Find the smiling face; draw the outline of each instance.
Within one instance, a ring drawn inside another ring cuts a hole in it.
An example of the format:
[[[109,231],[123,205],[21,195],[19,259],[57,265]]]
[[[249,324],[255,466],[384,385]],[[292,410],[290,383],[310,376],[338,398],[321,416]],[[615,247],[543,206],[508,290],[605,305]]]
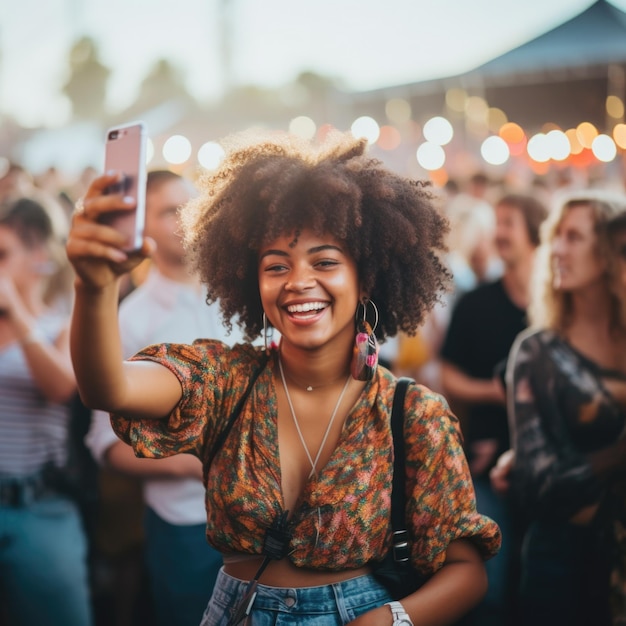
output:
[[[600,256],[597,249],[598,238],[595,232],[594,216],[590,206],[583,205],[570,207],[564,214],[554,234],[551,245],[551,255],[553,272],[554,288],[566,291],[578,291],[598,283],[606,273],[606,263]]]
[[[280,237],[262,249],[259,256],[259,288],[264,311],[272,324],[281,334],[282,341],[302,349],[312,350],[327,346],[345,344],[345,349],[353,343],[355,330],[355,313],[360,294],[357,266],[353,258],[348,255],[340,241],[329,235],[319,236],[308,230],[303,230],[297,237],[294,244],[294,235]]]

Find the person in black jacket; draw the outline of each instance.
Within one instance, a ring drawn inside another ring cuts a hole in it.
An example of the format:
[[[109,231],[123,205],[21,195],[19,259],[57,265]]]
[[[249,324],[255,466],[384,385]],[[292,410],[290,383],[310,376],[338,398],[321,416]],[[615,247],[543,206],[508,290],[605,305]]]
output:
[[[482,626],[506,624],[510,618],[512,539],[512,515],[507,502],[492,490],[488,474],[498,456],[510,447],[504,389],[501,377],[510,348],[515,338],[526,326],[526,307],[528,303],[530,277],[536,248],[539,242],[539,228],[547,214],[546,207],[532,196],[520,195],[506,195],[495,205],[496,223],[495,243],[505,268],[502,277],[495,281],[480,285],[460,298],[454,307],[441,352],[443,389],[446,395],[461,415],[467,455],[477,496],[477,507],[500,524],[503,534],[503,546],[500,553],[487,564],[490,587],[485,599],[475,611],[470,621]]]

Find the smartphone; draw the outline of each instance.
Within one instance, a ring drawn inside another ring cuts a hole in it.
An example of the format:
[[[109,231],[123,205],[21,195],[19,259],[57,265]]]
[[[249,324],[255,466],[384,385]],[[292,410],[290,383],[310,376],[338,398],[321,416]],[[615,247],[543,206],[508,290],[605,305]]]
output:
[[[110,225],[126,235],[126,241],[123,247],[127,251],[138,250],[142,245],[145,221],[146,171],[146,148],[147,136],[145,124],[141,120],[107,129],[105,151],[105,171],[115,170],[123,173],[124,177],[120,182],[107,188],[104,193],[116,193],[132,197],[136,203],[136,208],[131,211],[113,211],[102,215],[100,221]]]

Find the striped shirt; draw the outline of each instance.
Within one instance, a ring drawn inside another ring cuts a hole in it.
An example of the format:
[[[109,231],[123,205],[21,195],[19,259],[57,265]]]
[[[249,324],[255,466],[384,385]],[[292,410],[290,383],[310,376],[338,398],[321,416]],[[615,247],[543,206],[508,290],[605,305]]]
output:
[[[70,413],[69,406],[48,401],[37,388],[33,380],[21,347],[18,342],[13,342],[0,349],[0,477],[23,477],[37,473],[48,461],[61,468],[66,462],[69,417]],[[53,342],[66,323],[66,317],[55,313],[41,316],[36,324],[48,341]]]

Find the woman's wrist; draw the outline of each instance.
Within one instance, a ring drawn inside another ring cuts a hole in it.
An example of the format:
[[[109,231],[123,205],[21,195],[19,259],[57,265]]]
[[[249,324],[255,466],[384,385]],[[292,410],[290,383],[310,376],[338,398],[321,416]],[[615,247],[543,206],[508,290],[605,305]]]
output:
[[[119,280],[104,286],[96,286],[85,283],[77,278],[75,281],[75,308],[90,310],[108,310],[112,307],[116,309],[119,303],[120,290],[119,289]]]
[[[118,277],[113,281],[103,285],[94,284],[84,280],[79,276],[75,276],[74,283],[74,289],[77,294],[83,294],[92,296],[95,295],[105,294],[111,291],[117,292],[119,289],[120,277]]]
[[[17,342],[23,347],[35,343],[39,343],[46,340],[46,338],[38,324],[37,317],[24,309],[13,320],[13,329]]]
[[[43,343],[46,341],[46,337],[42,330],[34,323],[25,334],[21,335],[18,339],[19,342],[22,347],[37,343]]]

